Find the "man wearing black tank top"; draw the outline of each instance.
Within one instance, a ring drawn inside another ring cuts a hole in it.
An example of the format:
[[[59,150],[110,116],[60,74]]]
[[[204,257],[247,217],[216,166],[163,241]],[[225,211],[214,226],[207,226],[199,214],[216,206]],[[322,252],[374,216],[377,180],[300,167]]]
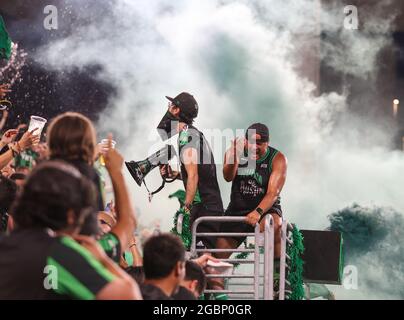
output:
[[[226,181],[232,181],[231,201],[224,215],[231,216],[245,216],[245,222],[233,223],[223,223],[221,226],[221,232],[249,233],[254,231],[254,227],[256,223],[260,223],[261,232],[263,232],[265,215],[271,214],[274,220],[275,234],[275,258],[279,258],[280,254],[280,231],[282,223],[282,211],[280,203],[280,194],[286,180],[287,168],[287,159],[283,154],[269,145],[269,131],[266,125],[260,123],[256,123],[247,128],[246,138],[238,138],[232,143],[232,147],[226,152],[224,161],[223,174]],[[245,239],[245,237],[239,237],[231,238],[217,238],[217,248],[226,249],[230,249],[237,248]],[[227,253],[221,253],[216,255],[219,258],[227,258],[231,255]]]
[[[193,123],[198,114],[199,109],[198,104],[193,96],[185,91],[174,98],[166,97],[170,102],[168,106],[168,111],[160,123],[158,129],[164,140],[178,132],[178,143],[179,159],[181,164],[181,168],[180,172],[173,171],[168,164],[160,167],[160,171],[161,175],[170,178],[178,177],[183,180],[186,195],[184,204],[180,210],[185,214],[190,214],[190,226],[200,217],[215,216],[222,216],[224,211],[217,177],[215,160],[210,146],[203,133],[193,126]],[[215,247],[216,241],[215,237],[197,237],[196,242],[199,249],[206,248],[210,249]],[[198,232],[205,233],[213,233],[219,231],[219,224],[212,222],[204,222],[198,225]]]

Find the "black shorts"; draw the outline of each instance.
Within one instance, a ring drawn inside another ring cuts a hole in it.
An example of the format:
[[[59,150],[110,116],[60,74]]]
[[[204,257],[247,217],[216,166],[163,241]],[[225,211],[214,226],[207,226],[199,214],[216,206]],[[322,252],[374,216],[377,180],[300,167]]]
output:
[[[211,216],[218,217],[223,216],[223,211],[219,210],[213,210],[207,207],[202,204],[197,204],[192,207],[190,219],[191,230],[193,230],[192,227],[194,221],[201,217]],[[203,222],[198,225],[196,232],[201,233],[216,233],[220,231],[220,222]],[[217,237],[197,237],[196,240],[197,247],[204,247],[210,249],[216,248],[216,241]],[[200,245],[201,241],[203,244],[203,246]]]
[[[256,228],[250,225],[244,222],[223,222],[220,226],[220,232],[233,233],[254,233]],[[253,210],[235,212],[229,210],[229,207],[225,212],[224,216],[239,217],[244,217]],[[281,206],[277,206],[272,208],[267,212],[263,214],[259,221],[259,222],[268,214],[276,214],[282,218],[282,211],[280,207]],[[237,247],[241,245],[247,237],[224,237],[234,239],[237,243]]]

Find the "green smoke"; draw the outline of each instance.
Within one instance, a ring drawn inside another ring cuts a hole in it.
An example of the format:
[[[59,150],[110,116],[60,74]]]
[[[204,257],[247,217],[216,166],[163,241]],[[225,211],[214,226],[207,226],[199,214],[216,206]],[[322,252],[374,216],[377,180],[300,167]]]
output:
[[[358,269],[358,288],[365,297],[386,298],[404,298],[404,222],[403,215],[391,208],[381,207],[365,207],[355,204],[351,206],[330,215],[329,219],[331,223],[329,229],[333,231],[338,231],[342,232],[344,239],[346,264],[355,265]]]

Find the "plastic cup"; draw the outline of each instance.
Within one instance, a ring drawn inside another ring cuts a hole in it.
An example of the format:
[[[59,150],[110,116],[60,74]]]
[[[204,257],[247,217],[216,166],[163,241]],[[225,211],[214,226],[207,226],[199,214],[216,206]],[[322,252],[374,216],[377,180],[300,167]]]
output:
[[[105,160],[103,155],[107,152],[109,148],[108,149],[108,144],[109,140],[107,139],[102,139],[100,145],[99,143],[101,150],[101,154],[99,158],[100,164],[103,166],[105,166]],[[116,142],[117,141],[112,140],[112,144],[111,145],[114,150],[116,143]]]
[[[47,122],[47,120],[41,117],[35,116],[31,116],[31,119],[29,124],[28,131],[31,132],[34,130],[35,130],[34,135],[40,137],[44,127]],[[38,142],[34,144],[36,145],[40,142],[38,140]]]
[[[210,267],[215,268],[215,272],[218,274],[224,275],[224,276],[233,274],[234,265],[232,264],[221,261],[219,262],[214,262],[210,260],[209,260],[207,264]]]
[[[37,129],[34,134],[40,136],[46,123],[47,123],[47,120],[41,117],[35,116],[31,116],[31,119],[29,125],[28,131],[30,132],[34,130],[35,129]]]

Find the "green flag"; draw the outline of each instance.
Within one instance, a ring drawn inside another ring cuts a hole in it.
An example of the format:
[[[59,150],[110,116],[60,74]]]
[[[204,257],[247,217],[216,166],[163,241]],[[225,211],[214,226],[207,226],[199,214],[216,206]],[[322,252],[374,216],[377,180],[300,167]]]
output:
[[[3,19],[0,15],[0,59],[9,59],[11,55],[11,49],[12,43],[8,33],[5,27],[5,24]]]

